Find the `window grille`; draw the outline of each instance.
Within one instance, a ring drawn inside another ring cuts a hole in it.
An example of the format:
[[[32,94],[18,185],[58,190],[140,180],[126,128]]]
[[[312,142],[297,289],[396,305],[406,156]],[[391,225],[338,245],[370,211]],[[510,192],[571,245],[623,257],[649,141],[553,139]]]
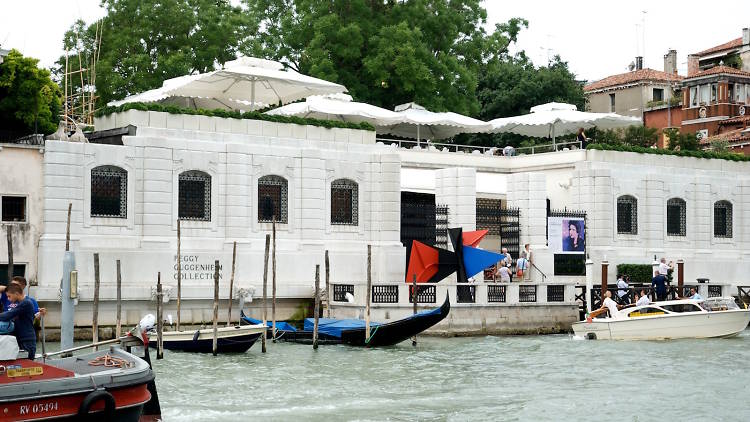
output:
[[[436,286],[433,284],[431,284],[426,286],[422,285],[417,285],[417,303],[436,303]],[[413,285],[409,285],[409,303],[413,303],[414,295]]]
[[[350,293],[353,297],[354,293],[354,284],[333,284],[333,300],[337,302],[347,302],[346,293]]]
[[[537,285],[519,285],[519,302],[537,302]]]
[[[113,166],[100,166],[91,170],[91,190],[90,213],[92,217],[127,218],[127,171],[121,168]]]
[[[398,303],[398,285],[372,285],[372,303]]]
[[[564,295],[565,285],[547,285],[547,302],[564,302]]]
[[[288,183],[286,179],[282,177],[273,175],[262,176],[258,181],[258,222],[274,222],[285,224],[288,222]]]
[[[500,199],[486,198],[476,198],[476,226],[477,230],[488,229],[488,235],[493,236],[500,236],[502,228],[501,214],[502,206],[502,202]]]
[[[686,204],[684,200],[679,198],[672,198],[667,201],[667,235],[672,236],[686,236]]]
[[[732,204],[728,201],[722,200],[716,202],[714,205],[714,236],[722,238],[733,238],[732,227]]]
[[[2,204],[2,222],[26,222],[26,197],[22,196],[4,196],[1,198]]]
[[[356,182],[348,179],[337,179],[331,183],[331,225],[349,225],[358,226],[358,186]]]
[[[618,197],[617,202],[617,231],[621,234],[630,234],[635,235],[638,233],[637,224],[637,199],[628,195]]]
[[[490,284],[487,285],[488,298],[488,302],[497,303],[502,303],[506,302],[506,285]]]
[[[211,178],[208,174],[198,171],[187,171],[179,174],[178,187],[178,217],[183,220],[204,221],[211,221]]]

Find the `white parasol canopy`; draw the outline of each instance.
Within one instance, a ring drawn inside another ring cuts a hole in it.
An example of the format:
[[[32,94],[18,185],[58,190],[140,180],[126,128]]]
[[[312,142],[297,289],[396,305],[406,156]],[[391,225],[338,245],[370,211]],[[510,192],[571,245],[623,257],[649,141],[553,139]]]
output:
[[[577,111],[576,105],[561,103],[547,103],[531,108],[531,113],[525,115],[495,119],[489,122],[492,126],[492,133],[513,133],[526,136],[537,137],[551,137],[554,144],[556,136],[574,133],[580,128],[586,128],[596,127],[602,129],[611,129],[643,124],[639,118],[619,115],[615,113],[598,113]]]
[[[225,68],[201,74],[183,76],[166,80],[161,87],[128,97],[119,101],[110,102],[109,105],[117,106],[128,102],[156,102],[178,104],[187,100],[187,106],[198,108],[248,109],[252,110],[274,104],[292,102],[313,95],[320,95],[345,92],[346,88],[342,85],[304,75],[289,69],[284,70],[282,64],[274,61],[249,57],[244,57],[226,63]]]
[[[399,114],[389,110],[368,104],[353,101],[351,96],[341,93],[322,96],[315,96],[307,97],[305,102],[292,103],[266,112],[265,114],[303,117],[350,122],[367,122],[375,126],[392,124],[401,120]]]
[[[376,126],[376,132],[411,138],[416,138],[418,143],[421,138],[432,139],[440,139],[449,138],[461,133],[473,133],[489,131],[492,127],[489,123],[466,116],[451,112],[432,112],[413,102],[396,106],[395,111],[400,118],[400,122],[387,125]]]

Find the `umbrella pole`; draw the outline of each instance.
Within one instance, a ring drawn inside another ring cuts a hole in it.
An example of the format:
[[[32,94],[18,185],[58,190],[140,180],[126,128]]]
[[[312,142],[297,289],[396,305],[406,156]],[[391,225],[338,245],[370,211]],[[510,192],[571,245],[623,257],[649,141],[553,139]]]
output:
[[[555,127],[553,123],[551,126],[552,139],[553,145],[553,150],[556,151],[557,151],[556,145],[555,132]]]
[[[420,125],[417,125],[417,146],[420,147]]]
[[[255,79],[253,79],[251,83],[251,111],[255,111]]]

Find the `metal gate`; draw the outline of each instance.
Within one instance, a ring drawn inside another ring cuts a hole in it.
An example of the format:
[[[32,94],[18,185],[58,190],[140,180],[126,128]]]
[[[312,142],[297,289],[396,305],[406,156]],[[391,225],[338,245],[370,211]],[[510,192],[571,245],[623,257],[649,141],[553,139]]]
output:
[[[426,244],[446,248],[448,243],[448,221],[449,209],[447,205],[435,205],[435,195],[404,191],[401,194],[401,217],[400,234],[401,242],[406,248],[407,265],[411,250],[412,241],[416,240]]]
[[[488,230],[489,236],[499,236],[501,241],[501,247],[505,247],[514,259],[518,259],[521,248],[520,243],[520,226],[519,222],[520,212],[519,208],[509,208],[503,207],[501,199],[481,198],[476,198],[476,226],[477,230]]]

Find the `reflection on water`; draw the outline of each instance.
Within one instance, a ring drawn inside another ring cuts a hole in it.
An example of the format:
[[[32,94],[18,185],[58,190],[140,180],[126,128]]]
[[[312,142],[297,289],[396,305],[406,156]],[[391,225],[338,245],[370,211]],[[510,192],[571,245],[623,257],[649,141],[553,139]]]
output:
[[[750,330],[733,339],[668,341],[664,342],[577,341],[570,335],[456,338],[448,339],[421,337],[416,349],[407,341],[396,347],[368,350],[339,346],[321,346],[316,352],[309,346],[268,342],[268,354],[260,354],[260,343],[244,354],[218,356],[165,352],[165,360],[155,361],[157,385],[166,421],[288,420],[505,420],[509,421],[578,420],[601,417],[611,420],[750,420],[750,407],[746,401],[750,393]]]

